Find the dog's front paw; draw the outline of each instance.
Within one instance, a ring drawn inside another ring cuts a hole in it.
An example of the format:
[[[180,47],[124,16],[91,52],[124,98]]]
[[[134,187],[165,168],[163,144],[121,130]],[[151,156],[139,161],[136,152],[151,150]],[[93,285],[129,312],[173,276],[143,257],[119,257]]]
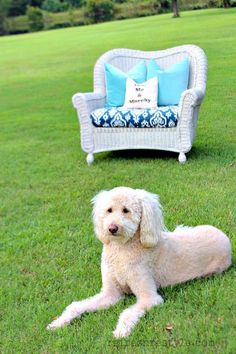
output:
[[[81,312],[80,303],[78,302],[72,302],[64,311],[61,316],[56,319],[49,324],[46,328],[48,329],[46,330],[53,330],[55,329],[64,327],[69,324],[75,318],[79,316]]]
[[[139,317],[140,316],[143,314],[143,311],[139,313],[135,313],[137,312],[133,311],[133,308],[129,308],[125,310],[124,310],[120,316],[116,329],[113,332],[114,337],[118,339],[121,338],[123,338],[129,336]]]
[[[70,323],[70,322],[65,319],[64,319],[60,317],[58,318],[50,323],[50,324],[47,325],[46,329],[49,330],[53,330],[64,327]]]
[[[117,339],[125,338],[126,337],[130,335],[132,328],[131,328],[124,323],[122,323],[117,326],[117,327],[113,332],[113,336]]]

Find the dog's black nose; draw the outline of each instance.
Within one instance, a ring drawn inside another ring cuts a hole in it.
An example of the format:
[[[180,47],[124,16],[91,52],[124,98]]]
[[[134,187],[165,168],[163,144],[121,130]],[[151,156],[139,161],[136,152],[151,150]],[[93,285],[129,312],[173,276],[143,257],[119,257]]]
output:
[[[115,234],[118,230],[118,226],[114,224],[111,224],[108,229],[110,230],[108,231],[112,234]]]

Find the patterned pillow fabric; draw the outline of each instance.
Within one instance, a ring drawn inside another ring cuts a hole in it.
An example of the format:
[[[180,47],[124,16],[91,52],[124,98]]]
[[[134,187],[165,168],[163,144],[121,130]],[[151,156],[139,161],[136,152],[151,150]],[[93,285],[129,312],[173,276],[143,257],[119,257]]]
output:
[[[147,80],[154,77],[158,77],[158,106],[174,105],[179,103],[180,97],[182,92],[186,90],[188,86],[189,74],[189,59],[183,59],[165,70],[162,70],[154,59],[150,61],[147,67]]]
[[[135,81],[129,78],[127,79],[126,84],[126,91],[125,100],[123,108],[129,109],[136,108],[146,108],[155,109],[157,106],[157,92],[158,88],[157,83],[158,85],[157,77],[154,77],[149,80],[144,82],[141,84],[136,83]]]
[[[154,109],[126,109],[122,107],[120,108],[101,108],[96,110],[91,113],[91,118],[92,124],[96,127],[101,127],[105,128],[114,127],[141,128],[172,128],[177,126],[178,118],[178,106],[165,106]]]
[[[123,106],[125,98],[126,86],[126,82],[127,78],[132,78],[135,82],[140,83],[146,81],[147,68],[144,60],[135,65],[132,69],[126,73],[123,72],[117,68],[110,64],[105,64],[105,71],[106,93],[106,107],[116,107]]]

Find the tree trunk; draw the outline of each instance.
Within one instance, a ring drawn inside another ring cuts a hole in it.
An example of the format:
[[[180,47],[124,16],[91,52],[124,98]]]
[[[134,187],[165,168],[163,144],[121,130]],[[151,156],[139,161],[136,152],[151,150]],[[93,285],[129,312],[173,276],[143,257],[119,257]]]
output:
[[[177,0],[172,0],[173,17],[175,17],[175,18],[180,16],[178,6]]]
[[[230,0],[223,0],[223,4],[224,8],[229,8],[230,6]]]

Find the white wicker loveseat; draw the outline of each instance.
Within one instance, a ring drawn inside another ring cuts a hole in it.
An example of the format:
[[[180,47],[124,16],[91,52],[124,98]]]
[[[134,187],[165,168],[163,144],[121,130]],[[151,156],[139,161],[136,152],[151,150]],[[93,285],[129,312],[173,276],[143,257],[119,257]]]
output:
[[[177,152],[180,164],[186,162],[186,153],[190,151],[195,136],[198,114],[200,106],[205,94],[207,74],[207,59],[205,54],[202,49],[194,45],[184,45],[165,50],[157,51],[144,51],[125,49],[114,49],[107,52],[100,57],[95,64],[94,73],[94,92],[90,93],[77,93],[72,97],[73,104],[77,111],[80,124],[81,142],[82,149],[87,153],[87,164],[92,164],[94,160],[94,153],[106,151],[129,149],[156,149]],[[188,89],[182,93],[178,106],[178,123],[176,127],[170,128],[145,128],[110,127],[108,128],[96,127],[91,123],[90,114],[94,109],[105,107],[106,93],[104,67],[105,63],[111,64],[124,72],[126,72],[141,60],[148,61],[153,58],[163,70],[184,58],[189,58],[190,62],[190,67]]]

